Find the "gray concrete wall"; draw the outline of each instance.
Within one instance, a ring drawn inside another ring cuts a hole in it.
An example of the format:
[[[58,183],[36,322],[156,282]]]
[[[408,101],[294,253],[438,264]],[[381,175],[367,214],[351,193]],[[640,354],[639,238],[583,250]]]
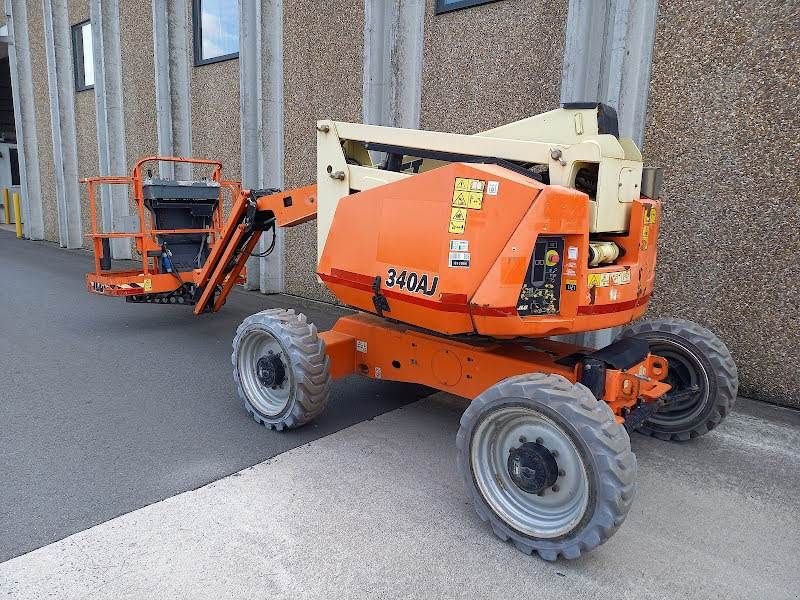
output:
[[[94,90],[75,91],[75,116],[77,151],[77,167],[79,179],[98,175],[99,171],[97,136],[97,128]],[[89,5],[89,0],[70,0],[69,5],[70,26],[89,19],[90,12]],[[90,232],[90,214],[86,186],[80,185],[81,224],[84,234]],[[93,245],[89,238],[83,237],[83,246],[90,249]],[[99,210],[100,199],[98,194],[97,201]]]
[[[157,145],[153,51],[153,31],[150,2],[143,3],[139,0],[120,0],[119,10],[121,42],[122,84],[128,172],[140,157],[157,153]]]
[[[239,59],[235,59],[190,68],[190,81],[192,144],[192,153],[195,157],[216,159],[222,161],[225,178],[237,180],[241,179],[240,154],[240,116]],[[183,0],[187,2],[188,32],[188,48],[191,56],[194,40],[193,36],[191,0]]]
[[[50,98],[48,89],[46,52],[44,42],[44,16],[41,2],[28,2],[27,7],[36,120],[41,182],[44,234],[45,239],[55,241],[59,240],[56,182],[54,165],[50,111]]]
[[[360,122],[362,114],[362,80],[364,4],[350,0],[333,0],[323,3],[312,0],[284,0],[285,150],[285,186],[290,187],[304,185],[314,181],[316,168],[316,139],[315,122],[322,118]],[[309,223],[287,231],[285,263],[287,292],[322,299],[332,298],[316,281],[315,273],[317,252],[315,224]]]
[[[654,52],[645,145],[645,163],[665,167],[665,200],[657,284],[650,314],[679,316],[702,323],[717,332],[731,348],[739,368],[742,395],[800,407],[800,327],[798,323],[800,300],[800,215],[798,165],[800,161],[800,73],[797,66],[800,61],[800,5],[791,1],[759,0],[743,3],[672,0],[660,3]]]
[[[567,0],[516,0],[499,2],[439,15],[434,14],[434,0],[428,0],[425,17],[421,128],[460,133],[474,133],[558,107],[564,47],[564,31],[567,13]]]

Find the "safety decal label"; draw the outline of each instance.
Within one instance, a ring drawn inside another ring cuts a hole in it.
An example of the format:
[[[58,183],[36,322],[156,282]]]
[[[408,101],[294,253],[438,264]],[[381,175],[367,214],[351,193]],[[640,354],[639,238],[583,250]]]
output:
[[[630,283],[631,279],[631,275],[630,270],[625,270],[621,271],[589,274],[588,279],[588,283],[589,287],[607,287],[611,285],[624,285]]]
[[[467,211],[465,208],[455,207],[451,209],[448,233],[462,234],[465,230],[467,217]]]
[[[449,254],[449,266],[453,268],[457,267],[466,268],[470,267],[470,252],[465,252],[451,251]]]
[[[569,291],[576,291],[577,289],[577,281],[573,279],[566,279],[565,282],[566,290]]]
[[[452,199],[452,206],[458,208],[465,208],[477,210],[481,209],[484,195],[485,181],[476,179],[462,178],[456,178],[454,188]]]
[[[657,217],[657,210],[655,206],[650,206],[650,208],[645,207],[643,215],[643,221],[640,246],[642,250],[646,250],[649,245],[649,238],[651,226],[656,223]]]
[[[469,244],[468,240],[450,240],[450,251],[461,252],[465,252],[469,251]]]
[[[151,291],[152,289],[152,279],[147,278],[149,279],[144,279],[143,283],[143,287],[144,291]]]
[[[496,196],[499,190],[499,181],[489,181],[487,185],[486,193],[487,195]]]

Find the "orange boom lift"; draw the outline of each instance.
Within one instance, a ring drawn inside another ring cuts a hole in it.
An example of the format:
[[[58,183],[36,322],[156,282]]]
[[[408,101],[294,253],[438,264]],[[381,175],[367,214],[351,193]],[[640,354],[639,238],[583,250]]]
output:
[[[663,439],[682,440],[701,435],[721,422],[735,398],[738,383],[735,364],[723,342],[697,324],[671,319],[632,322],[645,314],[653,289],[660,214],[660,169],[645,169],[635,143],[619,136],[615,111],[602,104],[575,104],[472,136],[323,121],[317,123],[317,184],[293,190],[248,190],[223,178],[220,162],[151,156],[138,162],[130,178],[92,178],[88,183],[96,262],[86,281],[90,292],[125,297],[128,301],[193,305],[195,314],[220,310],[263,233],[318,219],[318,278],[342,303],[357,310],[321,334],[302,314],[273,308],[250,316],[239,326],[233,341],[233,373],[238,393],[255,420],[277,430],[302,426],[323,412],[333,379],[353,375],[423,384],[470,399],[457,438],[459,468],[477,512],[498,536],[546,559],[573,558],[607,540],[623,521],[633,499],[636,462],[628,435],[634,428]],[[131,186],[138,216],[137,232],[100,232],[94,190],[105,184]],[[163,160],[212,170],[207,180],[179,181],[154,178],[144,166]],[[625,325],[614,343],[598,350],[551,338]],[[113,271],[109,239],[131,237],[142,266]],[[223,220],[222,200],[225,189],[232,195],[230,215]]]

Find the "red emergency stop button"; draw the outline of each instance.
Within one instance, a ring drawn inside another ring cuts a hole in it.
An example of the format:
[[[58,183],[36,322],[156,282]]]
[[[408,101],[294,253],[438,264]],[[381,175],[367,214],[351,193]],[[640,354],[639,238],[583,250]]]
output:
[[[548,250],[545,256],[545,261],[546,265],[550,267],[554,266],[559,263],[560,259],[559,253],[555,250]]]

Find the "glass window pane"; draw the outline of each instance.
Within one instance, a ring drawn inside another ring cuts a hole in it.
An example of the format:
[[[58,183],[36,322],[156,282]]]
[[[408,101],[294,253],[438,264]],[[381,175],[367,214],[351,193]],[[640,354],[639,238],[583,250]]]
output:
[[[201,58],[205,60],[239,52],[239,25],[238,2],[229,0],[201,0],[201,29],[202,35]]]
[[[81,36],[82,34],[84,80],[84,86],[93,86],[95,82],[94,77],[94,66],[93,55],[92,34],[91,23],[87,23],[82,26]]]

